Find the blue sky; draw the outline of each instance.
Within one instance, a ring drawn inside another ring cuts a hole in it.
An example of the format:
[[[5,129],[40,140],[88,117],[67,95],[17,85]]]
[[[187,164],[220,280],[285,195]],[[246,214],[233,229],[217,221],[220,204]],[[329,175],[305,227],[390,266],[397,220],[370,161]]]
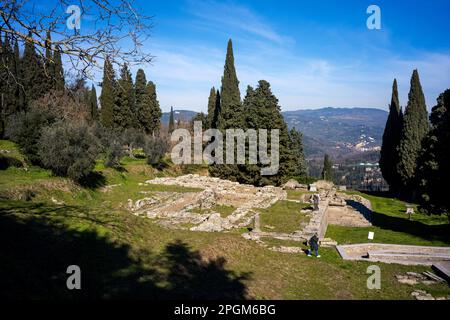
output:
[[[366,0],[342,1],[283,1],[279,0],[239,1],[188,0],[182,1],[150,1],[138,0],[137,4],[146,13],[154,16],[154,27],[152,37],[144,46],[156,57],[152,65],[143,66],[147,77],[156,83],[158,96],[162,109],[167,112],[171,106],[205,112],[210,87],[220,85],[228,37],[233,39],[236,67],[242,96],[248,84],[255,86],[258,80],[265,79],[271,83],[274,94],[278,97],[283,110],[329,106],[340,107],[373,107],[387,109],[390,98],[393,77],[398,79],[401,104],[406,105],[410,77],[413,69],[418,68],[429,109],[434,105],[438,94],[450,86],[450,0],[418,1],[397,0],[393,1]],[[377,4],[381,10],[381,30],[369,30],[366,26],[367,15],[366,10],[370,4]]]

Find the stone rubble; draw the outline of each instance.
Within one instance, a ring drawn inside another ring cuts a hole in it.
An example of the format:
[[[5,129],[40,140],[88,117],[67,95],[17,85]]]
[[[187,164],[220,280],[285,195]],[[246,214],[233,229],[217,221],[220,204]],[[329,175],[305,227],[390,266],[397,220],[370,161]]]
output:
[[[301,209],[300,213],[309,216],[309,221],[299,225],[297,231],[291,233],[267,232],[261,232],[258,209],[267,208],[278,201],[287,199],[286,189],[299,189],[303,190],[304,186],[293,180],[288,181],[282,188],[272,186],[258,187],[212,177],[191,174],[175,177],[162,177],[145,181],[142,185],[159,185],[176,186],[203,190],[196,192],[161,192],[139,191],[147,197],[134,202],[130,199],[128,203],[128,209],[135,215],[154,219],[160,224],[170,228],[188,229],[192,231],[217,232],[227,231],[236,228],[248,228],[253,231],[243,234],[242,236],[268,247],[260,238],[268,238],[304,242],[317,233],[323,246],[334,246],[338,243],[331,239],[323,239],[328,224],[330,209],[349,210],[348,200],[355,201],[367,208],[371,207],[369,201],[359,196],[337,193],[333,185],[325,181],[320,181],[316,184],[318,191],[314,193],[320,197],[315,211],[310,208]],[[223,205],[232,206],[236,208],[232,213],[225,217],[214,211],[215,205]],[[271,247],[276,251],[297,253],[302,251],[299,247]],[[313,204],[313,193],[304,193],[299,201]],[[356,215],[355,221],[366,221],[362,214]],[[115,186],[108,186],[109,190]],[[274,229],[273,225],[267,228]]]
[[[277,201],[286,199],[287,195],[283,189],[271,186],[261,187],[256,187],[226,180],[193,174],[183,176],[158,178],[146,181],[145,184],[174,185],[182,187],[204,189],[200,192],[173,192],[170,198],[152,203],[145,202],[141,207],[136,206],[137,202],[129,207],[134,214],[154,219],[163,220],[165,225],[193,224],[189,230],[196,231],[216,232],[249,226],[257,213],[252,209],[259,208],[268,208]],[[213,211],[215,205],[227,205],[236,207],[235,211],[227,217],[223,217],[217,212]],[[193,212],[200,210],[201,213]],[[148,208],[148,204],[153,205]]]

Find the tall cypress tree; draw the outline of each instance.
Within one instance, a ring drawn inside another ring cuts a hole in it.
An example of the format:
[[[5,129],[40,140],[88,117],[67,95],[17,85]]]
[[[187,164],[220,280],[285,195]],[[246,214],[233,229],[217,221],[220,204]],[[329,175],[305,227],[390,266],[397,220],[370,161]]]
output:
[[[224,133],[226,129],[231,129],[244,128],[244,115],[240,96],[239,85],[234,64],[234,58],[232,42],[230,38],[227,47],[227,51],[224,68],[224,71],[221,82],[220,103],[220,111],[217,122],[217,128]],[[220,165],[214,164],[209,169],[210,174],[217,177],[225,178],[235,180],[239,180],[240,173],[237,165],[227,164]],[[226,151],[226,142],[224,145]]]
[[[148,134],[153,134],[159,130],[160,124],[161,110],[157,99],[156,90],[155,84],[151,81],[147,82],[145,74],[143,70],[139,69],[136,76],[135,90],[136,98],[136,111],[139,127],[143,130]]]
[[[147,82],[144,70],[140,68],[137,72],[135,80],[135,104],[136,118],[137,122],[136,125],[139,129],[143,130],[148,134],[150,130],[151,116],[150,110],[151,106],[150,98],[147,92]]]
[[[14,71],[15,71],[14,60],[14,55],[10,41],[9,35],[5,34],[2,50],[2,58],[3,72],[1,81],[3,85],[2,91],[1,102],[3,106],[3,116],[5,117],[15,111],[15,101],[14,92],[15,94],[16,81]]]
[[[221,109],[218,122],[218,128],[222,130],[230,128],[241,128],[243,124],[243,115],[239,87],[239,83],[234,64],[234,58],[232,42],[231,38],[228,42],[226,58],[224,68],[224,73],[222,79],[221,94],[221,104],[220,102]]]
[[[216,90],[213,86],[210,91],[210,94],[208,100],[208,113],[206,119],[206,128],[208,129],[212,128],[217,130],[218,120],[221,108],[220,107],[220,102],[221,98],[219,90]]]
[[[216,101],[217,97],[216,94],[216,90],[213,86],[210,91],[210,94],[208,100],[207,114],[206,125],[207,128],[212,128],[213,126],[213,120],[215,113],[216,105]]]
[[[136,123],[135,116],[133,112],[134,109],[135,99],[133,84],[131,74],[126,63],[125,63],[121,70],[121,76],[117,83],[116,98],[115,103],[113,107],[113,116],[114,126],[118,128],[124,129],[134,127]]]
[[[149,97],[151,109],[150,107],[150,125],[148,128],[148,133],[154,134],[160,130],[160,127],[162,112],[160,108],[159,102],[157,98],[156,88],[155,84],[151,81],[149,81],[146,88],[147,90],[147,94]]]
[[[389,110],[389,115],[386,124],[383,136],[379,164],[384,178],[389,185],[391,192],[397,192],[401,182],[400,177],[397,171],[397,165],[399,161],[399,152],[398,150],[400,142],[402,130],[402,117],[398,95],[397,80],[394,79],[392,90],[392,95]]]
[[[333,180],[333,176],[332,163],[330,156],[327,154],[325,154],[324,159],[323,169],[322,174],[322,179],[327,181],[331,181]]]
[[[98,121],[99,118],[98,109],[97,97],[95,85],[94,87],[93,83],[90,91],[89,94],[89,103],[91,115],[91,119],[94,121]]]
[[[6,35],[2,46],[2,59],[0,63],[3,68],[1,76],[2,88],[1,102],[3,105],[4,116],[16,113],[22,108],[23,102],[23,95],[20,91],[21,86],[20,63],[20,56],[19,56],[17,40]]]
[[[399,146],[399,161],[397,168],[401,179],[403,190],[403,195],[410,197],[414,196],[413,192],[415,188],[414,183],[414,179],[416,171],[417,161],[424,137],[427,135],[429,128],[428,113],[426,107],[425,100],[420,81],[418,71],[414,69],[411,79],[411,86],[408,98],[408,102],[403,119],[402,134]]]
[[[214,113],[211,124],[212,128],[217,129],[218,127],[219,118],[221,110],[221,97],[220,92],[218,89],[216,92],[216,99]]]
[[[51,89],[55,88],[55,65],[52,51],[51,40],[50,32],[48,31],[47,30],[47,35],[45,43],[46,47],[44,65],[44,75],[45,77],[41,80],[43,83],[43,87],[45,92],[49,92]]]
[[[37,99],[42,96],[45,92],[45,87],[43,83],[44,75],[43,65],[35,50],[34,44],[30,41],[26,41],[24,51],[22,62],[23,78],[23,83],[25,91],[25,97],[27,106],[30,101]],[[32,36],[31,31],[29,35],[30,39]]]
[[[16,112],[19,112],[25,110],[25,94],[22,83],[23,75],[19,47],[18,42],[16,39],[14,46],[14,51],[15,71],[15,75],[17,80],[16,83],[15,93],[16,103]]]
[[[5,128],[6,124],[5,120],[6,118],[4,103],[5,94],[6,86],[6,81],[5,81],[7,76],[6,71],[7,71],[5,63],[5,59],[4,44],[2,37],[2,33],[0,29],[0,138],[3,138]]]
[[[298,179],[307,176],[307,170],[304,153],[304,150],[302,134],[293,127],[289,132],[289,139],[288,150],[289,154],[287,164],[288,166],[287,171],[289,177],[293,177]]]
[[[170,135],[175,129],[174,116],[173,107],[171,106],[170,114],[169,118],[168,131]]]
[[[108,57],[107,56],[104,63],[103,76],[103,80],[101,85],[102,89],[100,97],[101,110],[100,111],[100,120],[103,126],[111,129],[114,125],[113,114],[113,110],[115,102],[115,90],[116,86],[115,75],[113,67]]]
[[[53,60],[54,61],[53,70],[54,88],[59,91],[63,91],[65,87],[64,71],[63,69],[61,55],[61,51],[60,47],[56,47],[54,51]]]

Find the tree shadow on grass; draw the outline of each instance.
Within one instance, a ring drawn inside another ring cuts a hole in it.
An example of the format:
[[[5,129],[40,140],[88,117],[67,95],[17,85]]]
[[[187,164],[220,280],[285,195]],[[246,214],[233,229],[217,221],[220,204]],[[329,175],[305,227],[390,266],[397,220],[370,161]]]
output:
[[[371,210],[361,203],[353,200],[346,200],[346,204],[350,206],[354,209],[360,213],[369,221],[373,220],[372,219],[372,210]]]
[[[347,201],[347,203],[366,217],[370,216],[369,220],[373,225],[382,229],[405,233],[416,236],[429,241],[440,241],[450,245],[450,224],[429,225],[418,221],[409,220],[405,218],[395,217],[371,210],[359,202],[351,201]]]
[[[246,299],[247,289],[243,282],[251,277],[248,273],[238,274],[225,268],[226,260],[222,257],[207,261],[187,244],[180,241],[169,243],[161,253],[155,253],[149,250],[133,250],[126,244],[119,244],[92,231],[71,229],[56,219],[49,219],[49,214],[59,214],[46,206],[37,206],[17,209],[17,202],[0,202],[0,251],[1,255],[0,272],[0,298],[13,299],[154,299]],[[81,290],[67,290],[66,282],[70,275],[65,272],[69,265],[78,265],[81,270]],[[66,214],[76,216],[76,207],[64,209],[74,212]]]
[[[89,173],[89,175],[88,175],[79,181],[80,185],[86,188],[92,189],[96,189],[102,187],[106,185],[106,179],[104,175],[100,172],[94,172],[96,171]]]

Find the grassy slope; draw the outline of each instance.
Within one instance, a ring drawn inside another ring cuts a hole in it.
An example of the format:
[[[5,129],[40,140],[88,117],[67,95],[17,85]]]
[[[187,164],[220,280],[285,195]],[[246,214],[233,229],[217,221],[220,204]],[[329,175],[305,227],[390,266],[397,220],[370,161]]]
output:
[[[102,172],[105,184],[121,184],[108,192],[101,192],[99,188],[81,188],[62,178],[51,177],[47,171],[32,167],[27,173],[22,169],[11,168],[0,171],[0,191],[42,183],[33,202],[0,200],[0,251],[2,255],[0,296],[42,298],[54,297],[81,298],[111,298],[116,297],[149,298],[225,298],[304,299],[409,299],[412,287],[398,283],[393,276],[402,272],[429,270],[425,267],[410,267],[380,264],[382,273],[382,290],[367,290],[366,285],[368,264],[363,262],[350,262],[341,260],[334,249],[322,249],[322,259],[269,251],[254,242],[245,240],[237,233],[206,233],[167,229],[157,226],[150,220],[133,216],[120,206],[126,199],[142,197],[138,191],[146,188],[137,184],[158,175],[171,175],[179,172],[157,172],[145,165],[142,160],[125,159],[124,172],[103,168],[100,163],[96,169]],[[77,263],[82,269],[82,291],[65,290],[66,267]],[[426,289],[432,293],[449,294],[449,289],[443,285]],[[48,200],[53,197],[65,205],[55,205]],[[160,185],[149,188],[165,188]]]
[[[306,224],[309,220],[300,210],[310,205],[293,202],[287,201],[279,201],[273,205],[269,208],[260,210],[261,214],[260,217],[261,229],[264,231],[270,231],[277,232],[290,233],[301,229],[300,224],[305,223]]]
[[[373,214],[372,227],[364,228],[353,228],[337,226],[329,226],[327,230],[327,237],[330,237],[343,244],[370,242],[367,238],[369,231],[373,231],[375,235],[373,242],[419,245],[442,246],[450,246],[450,230],[447,217],[443,215],[441,216],[431,216],[415,213],[410,221],[405,213],[406,205],[404,202],[394,199],[381,197],[365,194],[359,194],[370,200],[372,204]]]

